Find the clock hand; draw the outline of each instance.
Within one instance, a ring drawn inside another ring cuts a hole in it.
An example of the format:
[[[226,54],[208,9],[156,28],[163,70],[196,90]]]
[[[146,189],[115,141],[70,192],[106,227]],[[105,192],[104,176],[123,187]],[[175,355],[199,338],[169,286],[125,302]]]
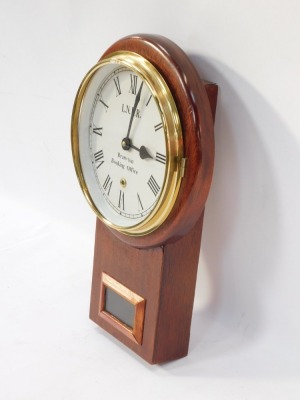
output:
[[[125,150],[129,150],[130,148],[134,148],[132,149],[139,151],[140,158],[143,159],[150,158],[154,159],[153,158],[148,151],[145,146],[141,146],[140,148],[137,147],[132,144],[131,139],[126,137],[122,140],[121,145],[124,151]]]
[[[140,158],[143,159],[149,158],[153,158],[149,153],[145,146],[140,146],[142,147],[138,148],[135,146],[131,144],[130,143],[130,147],[138,151],[139,151]]]
[[[134,106],[133,106],[131,115],[129,125],[127,134],[126,138],[129,138],[129,135],[130,133],[133,120],[138,104],[140,100],[141,93],[143,85],[144,82],[142,82],[140,86],[139,90],[136,96]]]
[[[136,147],[132,144],[130,139],[129,137],[133,120],[138,105],[140,100],[143,84],[145,82],[142,82],[139,89],[135,99],[134,105],[132,109],[128,130],[126,137],[122,140],[121,144],[123,149],[126,150],[130,150],[128,149],[132,148],[138,151],[141,159],[152,158],[153,158],[149,153],[146,148],[145,146],[141,146],[140,149]]]

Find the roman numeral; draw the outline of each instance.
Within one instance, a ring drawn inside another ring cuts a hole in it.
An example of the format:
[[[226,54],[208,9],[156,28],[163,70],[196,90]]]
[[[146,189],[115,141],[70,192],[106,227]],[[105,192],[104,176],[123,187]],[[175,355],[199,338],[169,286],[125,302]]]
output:
[[[124,205],[124,193],[121,189],[119,195],[118,209],[119,208],[123,210],[123,211],[125,210]]]
[[[109,175],[108,174],[103,185],[103,187],[106,192],[107,189],[107,193],[109,196],[111,188],[112,184],[113,181],[111,179]]]
[[[94,127],[93,129],[93,133],[98,134],[96,135],[102,136],[103,127],[98,127],[100,128]]]
[[[150,96],[147,102],[146,101],[146,105],[147,107],[152,97],[152,95],[150,95]]]
[[[106,113],[109,107],[104,101],[102,97],[102,95],[99,100],[104,106],[105,108]]]
[[[156,132],[162,128],[163,128],[163,123],[162,122],[154,126],[155,132]]]
[[[121,90],[120,86],[119,77],[115,77],[117,78],[114,78],[114,82],[116,87],[117,93],[116,97],[120,95],[121,95]]]
[[[104,158],[103,154],[103,150],[100,150],[94,154],[94,158],[96,163],[98,162],[100,163],[96,166],[97,170],[104,162],[103,158]]]
[[[144,210],[140,197],[138,193],[137,192],[138,204],[138,211]]]
[[[156,155],[156,161],[157,161],[163,164],[166,164],[166,156],[157,152]]]
[[[137,91],[137,79],[138,77],[136,75],[130,74],[131,82],[131,84],[129,92],[135,95],[137,94],[136,89]]]
[[[160,190],[160,188],[154,177],[151,175],[147,183],[150,188],[156,197]]]

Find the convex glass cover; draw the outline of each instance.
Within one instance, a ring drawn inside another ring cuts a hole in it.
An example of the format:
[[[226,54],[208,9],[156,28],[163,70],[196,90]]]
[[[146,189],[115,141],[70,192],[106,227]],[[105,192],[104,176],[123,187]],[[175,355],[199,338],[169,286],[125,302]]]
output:
[[[130,235],[143,235],[151,232],[161,225],[171,211],[179,189],[181,178],[180,168],[183,156],[182,137],[179,116],[171,93],[166,83],[157,70],[143,57],[131,52],[117,52],[102,60],[91,69],[82,82],[75,100],[72,121],[72,149],[76,171],[83,191],[89,203],[99,218],[114,229]]]

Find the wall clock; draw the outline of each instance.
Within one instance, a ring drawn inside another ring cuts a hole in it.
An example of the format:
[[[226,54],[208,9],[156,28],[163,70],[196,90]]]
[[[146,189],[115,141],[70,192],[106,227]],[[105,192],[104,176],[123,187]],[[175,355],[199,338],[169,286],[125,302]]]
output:
[[[161,363],[185,356],[188,351],[189,338],[205,203],[211,183],[214,157],[213,123],[217,98],[217,85],[203,81],[185,53],[171,41],[161,36],[144,34],[125,37],[113,44],[87,74],[80,85],[74,104],[72,119],[72,149],[74,164],[81,188],[89,204],[97,216],[90,313],[91,319],[147,361],[151,363]]]

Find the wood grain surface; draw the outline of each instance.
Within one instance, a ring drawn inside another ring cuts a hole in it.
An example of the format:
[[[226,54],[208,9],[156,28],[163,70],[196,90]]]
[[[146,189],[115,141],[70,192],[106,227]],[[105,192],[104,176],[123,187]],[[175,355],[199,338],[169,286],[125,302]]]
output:
[[[102,58],[115,51],[126,50],[135,52],[145,57],[156,67],[166,80],[177,104],[182,126],[184,143],[184,155],[187,159],[186,171],[175,206],[166,221],[155,232],[143,237],[132,237],[113,231],[98,219],[96,226],[95,248],[90,311],[90,318],[100,326],[151,364],[162,363],[183,357],[188,354],[189,339],[203,222],[205,204],[212,178],[214,158],[214,147],[213,126],[216,107],[218,87],[213,83],[203,82],[188,58],[178,46],[164,37],[151,35],[135,35],[120,40],[110,47],[104,54]],[[101,299],[101,277],[104,272],[138,295],[145,299],[145,310],[143,335],[141,344],[132,339],[132,335],[125,334],[99,312]]]
[[[203,214],[189,233],[174,243],[152,249],[137,249],[117,239],[112,233],[101,221],[97,219],[96,232],[96,238],[90,312],[90,318],[100,326],[151,364],[161,363],[183,357],[187,355],[190,335],[190,329],[195,289],[203,219]],[[143,336],[142,344],[138,344],[129,333],[124,333],[106,317],[100,312],[101,292],[101,277],[103,272],[115,279],[146,300]]]
[[[116,51],[125,50],[135,52],[149,60],[163,76],[169,87],[177,105],[182,127],[183,134],[184,156],[187,160],[186,170],[181,185],[176,203],[166,221],[156,230],[147,236],[135,237],[125,235],[114,230],[113,233],[122,240],[135,247],[143,248],[159,246],[178,239],[186,234],[194,225],[202,213],[211,183],[214,161],[214,147],[213,120],[214,110],[212,111],[211,104],[216,101],[217,93],[217,85],[209,84],[208,93],[197,71],[185,53],[175,44],[167,38],[156,35],[147,35],[143,34],[125,37],[114,44],[104,53],[101,59]]]

